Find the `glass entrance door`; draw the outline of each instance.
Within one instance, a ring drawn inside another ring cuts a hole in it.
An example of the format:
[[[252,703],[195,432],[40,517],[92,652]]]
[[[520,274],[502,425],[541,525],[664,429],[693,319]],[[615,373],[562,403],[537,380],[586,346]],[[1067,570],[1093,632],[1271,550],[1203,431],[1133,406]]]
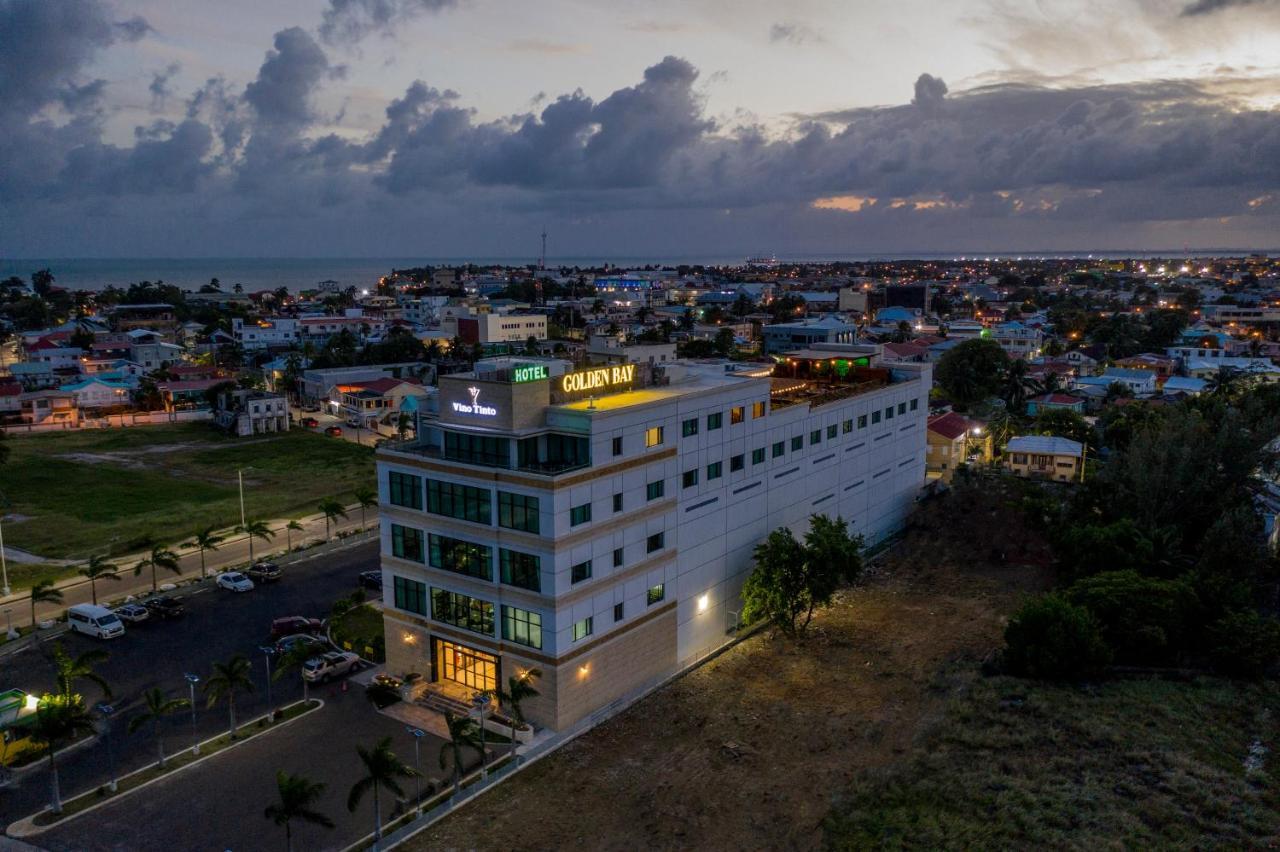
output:
[[[486,691],[495,689],[497,681],[497,657],[493,655],[445,640],[439,640],[437,644],[436,672],[440,679],[451,681],[478,691]]]

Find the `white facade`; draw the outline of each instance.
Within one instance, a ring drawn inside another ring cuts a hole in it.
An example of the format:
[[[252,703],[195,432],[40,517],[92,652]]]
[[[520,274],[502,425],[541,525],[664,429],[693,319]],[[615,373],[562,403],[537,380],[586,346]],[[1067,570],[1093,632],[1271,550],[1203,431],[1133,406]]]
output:
[[[232,336],[247,351],[260,350],[270,348],[284,348],[294,344],[298,341],[301,327],[297,319],[276,317],[271,319],[254,322],[246,322],[240,318],[233,318]]]

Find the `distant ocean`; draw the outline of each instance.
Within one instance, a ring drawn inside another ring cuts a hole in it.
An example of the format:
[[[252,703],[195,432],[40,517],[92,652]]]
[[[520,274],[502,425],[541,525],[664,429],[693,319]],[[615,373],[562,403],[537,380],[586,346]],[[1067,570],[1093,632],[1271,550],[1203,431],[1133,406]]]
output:
[[[334,280],[343,286],[372,287],[379,277],[396,268],[466,264],[519,266],[533,262],[534,258],[464,257],[441,258],[388,257],[384,258],[47,258],[16,259],[0,258],[0,279],[16,275],[27,280],[32,272],[46,268],[52,270],[57,284],[69,289],[98,290],[113,285],[123,287],[135,282],[160,280],[187,289],[196,289],[217,277],[225,289],[240,283],[248,291],[286,287],[294,291],[314,287],[319,281]],[[778,255],[780,261],[870,261],[899,259],[942,260],[963,256],[971,258],[1110,258],[1214,256],[1244,256],[1252,251],[1245,249],[1195,249],[1188,251],[1100,252],[1093,254],[1082,252],[972,253],[966,254],[933,252],[882,254]],[[548,257],[547,268],[616,266],[625,268],[656,264],[689,264],[722,265],[743,263],[744,257]]]

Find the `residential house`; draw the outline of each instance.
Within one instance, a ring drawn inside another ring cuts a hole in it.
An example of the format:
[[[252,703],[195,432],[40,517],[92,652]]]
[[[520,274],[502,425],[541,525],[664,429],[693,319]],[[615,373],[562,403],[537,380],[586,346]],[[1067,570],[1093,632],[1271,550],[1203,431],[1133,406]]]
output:
[[[330,395],[330,390],[339,384],[352,384],[384,377],[397,378],[413,377],[421,380],[421,384],[431,384],[435,379],[435,369],[433,365],[417,362],[396,363],[351,367],[316,369],[305,369],[302,373],[298,390],[302,405],[325,403],[335,408],[341,404],[337,398]]]
[[[1054,410],[1066,410],[1078,414],[1084,414],[1086,400],[1080,397],[1059,393],[1051,393],[1038,396],[1028,401],[1027,406],[1027,413],[1032,416]]]
[[[1105,359],[1106,355],[1105,345],[1095,344],[1067,351],[1062,357],[1080,375],[1092,374]]]
[[[207,411],[212,408],[207,391],[216,386],[228,382],[225,378],[208,379],[184,380],[157,383],[156,387],[161,396],[165,410],[171,413],[176,411],[197,410]]]
[[[1010,439],[1006,447],[1004,456],[1006,468],[1015,475],[1027,478],[1040,478],[1065,482],[1079,480],[1083,469],[1084,447],[1080,442],[1053,436],[1020,436]]]
[[[628,343],[625,337],[620,335],[593,335],[589,340],[586,351],[589,362],[599,364],[622,363],[641,363],[656,364],[676,360],[676,344],[659,342],[634,342]]]
[[[1010,357],[1016,359],[1029,360],[1039,356],[1044,342],[1044,336],[1040,328],[1015,321],[997,324],[990,329],[990,339],[995,340]]]
[[[1127,370],[1144,370],[1152,372],[1156,375],[1157,385],[1161,385],[1176,371],[1177,363],[1176,358],[1150,353],[1143,353],[1135,356],[1119,359],[1114,362],[1115,367]]]
[[[979,423],[953,411],[928,417],[927,426],[926,476],[950,483],[957,468],[974,455],[979,462],[990,461],[993,449],[991,434]]]
[[[117,305],[111,309],[110,316],[112,328],[116,331],[121,332],[143,329],[157,331],[167,339],[173,339],[178,324],[174,306],[162,303],[152,304],[125,304]]]
[[[858,326],[837,314],[832,314],[821,317],[791,322],[765,325],[762,330],[765,354],[775,354],[809,347],[817,343],[832,343],[851,344],[856,342]]]
[[[217,425],[235,435],[246,436],[287,431],[290,425],[288,403],[285,396],[253,389],[230,389],[219,395],[215,421]]]
[[[1209,383],[1203,378],[1173,376],[1166,380],[1162,389],[1165,394],[1181,394],[1189,396],[1194,396],[1203,392]]]
[[[132,387],[126,382],[93,376],[77,382],[63,385],[61,391],[73,393],[78,409],[87,412],[124,407],[131,403]]]
[[[1113,367],[1106,370],[1100,378],[1107,381],[1108,385],[1118,383],[1129,389],[1136,396],[1148,396],[1154,394],[1157,388],[1157,375],[1153,371],[1142,369],[1124,369]]]
[[[24,423],[32,425],[47,425],[58,424],[69,427],[78,426],[80,417],[74,393],[62,390],[48,389],[28,392],[20,394],[21,417]]]
[[[237,317],[232,320],[232,335],[236,342],[246,351],[256,351],[287,348],[298,342],[301,329],[301,321],[294,318],[277,317],[248,321]]]
[[[394,427],[399,414],[406,408],[405,402],[409,397],[415,400],[408,406],[409,410],[417,410],[418,400],[429,395],[430,391],[423,386],[419,378],[382,378],[337,385],[330,394],[331,406],[334,414],[353,426],[376,430],[379,424]]]

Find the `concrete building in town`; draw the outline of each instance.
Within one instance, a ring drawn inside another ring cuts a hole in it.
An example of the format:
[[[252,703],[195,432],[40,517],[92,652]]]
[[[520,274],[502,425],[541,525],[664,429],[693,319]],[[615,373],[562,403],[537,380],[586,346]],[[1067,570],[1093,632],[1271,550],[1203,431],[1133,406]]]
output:
[[[840,516],[871,544],[900,528],[924,480],[929,364],[880,365],[877,346],[834,346],[788,353],[787,363],[741,365],[729,361],[613,364],[574,371],[569,361],[512,357],[480,361],[473,372],[440,376],[437,414],[422,415],[414,443],[383,446],[377,454],[388,671],[400,675],[417,672],[432,693],[461,701],[537,667],[539,696],[523,704],[526,715],[539,725],[559,730],[638,692],[725,643],[736,623],[755,545],[780,526],[804,532],[812,515]]]
[[[784,323],[764,325],[762,329],[764,354],[780,353],[821,343],[842,344],[853,344],[856,340],[858,328],[856,324],[848,321],[840,315],[832,314],[816,318]]]
[[[297,318],[279,317],[249,321],[237,317],[232,319],[232,335],[236,342],[246,351],[287,348],[297,343],[301,333],[301,324]]]
[[[1039,436],[1018,436],[1010,439],[1006,446],[1004,457],[1007,469],[1014,474],[1026,478],[1048,479],[1056,481],[1074,481],[1081,477],[1084,461],[1084,448],[1081,443],[1061,437]]]

